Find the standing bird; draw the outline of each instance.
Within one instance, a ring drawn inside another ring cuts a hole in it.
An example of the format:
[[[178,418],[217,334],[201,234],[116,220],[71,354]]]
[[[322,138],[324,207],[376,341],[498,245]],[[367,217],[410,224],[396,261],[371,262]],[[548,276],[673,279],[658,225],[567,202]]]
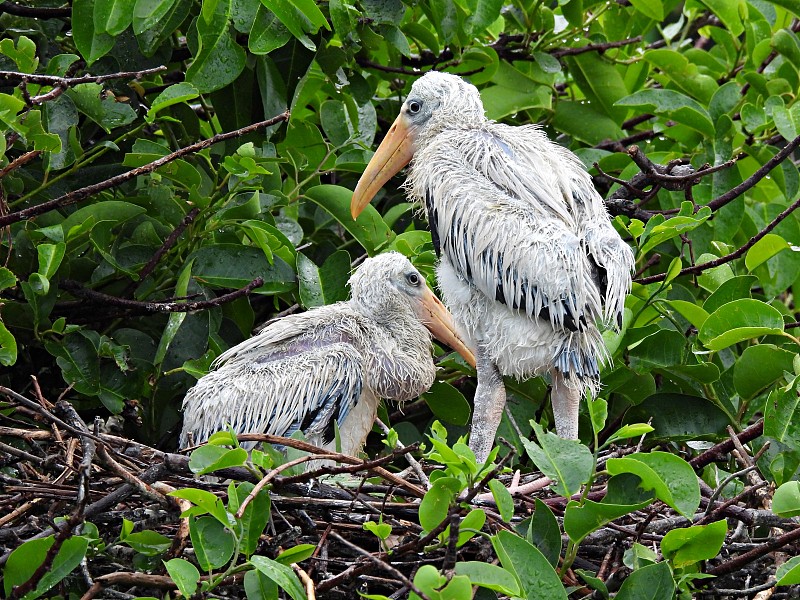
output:
[[[510,126],[487,120],[478,90],[455,75],[431,71],[414,83],[401,111],[358,182],[350,207],[355,218],[390,177],[411,161],[406,187],[410,197],[426,208],[435,250],[440,258],[436,272],[442,294],[465,340],[476,350],[478,380],[469,446],[482,461],[491,449],[506,401],[502,375],[526,378],[549,372],[553,381],[551,397],[556,429],[561,438],[578,439],[578,408],[583,395],[599,388],[599,364],[607,355],[597,323],[604,321],[621,325],[625,297],[630,288],[634,256],[611,225],[603,201],[576,155],[551,142],[536,125]]]
[[[434,381],[436,369],[431,356],[431,340],[428,330],[474,365],[476,360],[457,335],[450,315],[426,284],[422,276],[402,254],[391,252],[367,259],[350,279],[351,299],[282,318],[263,329],[260,333],[221,354],[214,363],[215,368],[188,391],[183,403],[184,423],[179,444],[185,448],[189,431],[197,444],[206,440],[213,433],[230,425],[236,433],[264,433],[287,436],[300,429],[311,443],[334,449],[335,423],[339,426],[342,453],[355,456],[372,428],[380,398],[406,401],[428,390]]]

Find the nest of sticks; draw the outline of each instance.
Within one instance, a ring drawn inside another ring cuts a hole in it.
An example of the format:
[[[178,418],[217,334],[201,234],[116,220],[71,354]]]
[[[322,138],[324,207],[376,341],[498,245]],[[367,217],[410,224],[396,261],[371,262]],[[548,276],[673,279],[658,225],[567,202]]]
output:
[[[402,447],[369,461],[323,451],[298,440],[266,436],[240,436],[244,440],[288,445],[333,463],[291,476],[283,465],[260,477],[241,467],[218,472],[216,478],[197,478],[190,472],[188,455],[166,452],[87,426],[68,402],[34,401],[8,389],[0,388],[13,410],[0,412],[0,562],[4,565],[12,551],[26,541],[54,535],[55,542],[32,578],[16,588],[12,597],[22,597],[33,588],[50,567],[60,545],[86,522],[95,524],[104,545],[49,593],[80,591],[83,599],[161,596],[177,587],[163,568],[163,561],[178,557],[193,560],[187,520],[180,517],[187,503],[166,494],[187,487],[205,489],[226,500],[228,487],[223,478],[251,482],[269,490],[272,506],[270,522],[259,540],[257,554],[272,557],[300,543],[315,545],[314,555],[294,568],[309,598],[352,599],[360,592],[406,598],[415,570],[429,563],[446,573],[460,560],[496,561],[492,544],[479,535],[457,549],[455,542],[431,547],[448,523],[457,526],[468,505],[482,507],[488,516],[483,531],[490,534],[515,527],[533,512],[536,499],[543,501],[560,518],[568,500],[551,493],[542,474],[534,471],[523,476],[503,474],[502,463],[485,479],[468,490],[439,529],[426,534],[419,525],[418,506],[427,486],[426,465],[408,468],[407,458],[417,447]],[[729,532],[719,557],[705,563],[704,571],[715,575],[698,594],[716,598],[757,597],[786,598],[798,592],[792,587],[774,588],[775,567],[797,552],[800,528],[796,519],[780,518],[762,506],[771,491],[743,444],[761,435],[760,422],[690,460],[698,470],[714,461],[739,462],[743,491],[727,500],[701,481],[702,505],[691,523],[658,501],[591,533],[581,544],[573,568],[591,571],[613,592],[630,572],[621,559],[635,541],[654,549],[668,530],[727,518]],[[173,540],[170,548],[144,569],[132,549],[118,542],[123,519],[135,522],[135,530],[152,529]],[[510,524],[500,517],[485,484],[494,476],[503,482],[514,496],[515,514]],[[228,577],[206,597],[244,597],[241,572]],[[362,525],[380,520],[392,526],[392,536],[383,544]],[[564,574],[564,583],[582,588],[575,593],[588,598],[593,594],[571,568]],[[600,480],[588,493],[588,499],[601,500],[605,487]],[[348,473],[349,486],[322,476]],[[615,448],[605,457],[622,455],[636,448]]]

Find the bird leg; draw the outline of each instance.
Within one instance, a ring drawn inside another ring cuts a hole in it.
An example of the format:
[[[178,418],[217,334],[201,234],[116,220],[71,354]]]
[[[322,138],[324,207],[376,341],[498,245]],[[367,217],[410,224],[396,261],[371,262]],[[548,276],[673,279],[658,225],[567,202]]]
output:
[[[482,345],[478,343],[476,354],[478,382],[474,399],[474,406],[469,444],[479,463],[485,461],[493,446],[496,434],[506,402],[506,394],[502,377],[496,365],[491,361]]]
[[[551,400],[557,434],[564,439],[578,439],[578,416],[582,392],[580,388],[569,387],[560,371],[553,369],[551,373],[552,377],[552,385]]]

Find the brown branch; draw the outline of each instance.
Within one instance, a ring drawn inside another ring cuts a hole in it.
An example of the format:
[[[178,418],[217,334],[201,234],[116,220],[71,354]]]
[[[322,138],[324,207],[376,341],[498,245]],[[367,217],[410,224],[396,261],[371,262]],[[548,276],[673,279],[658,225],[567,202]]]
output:
[[[790,543],[800,539],[800,527],[799,527],[767,541],[760,546],[742,554],[732,559],[728,559],[723,563],[706,571],[709,574],[717,576],[725,575],[733,572],[741,568],[745,565],[769,553]]]
[[[787,217],[800,207],[800,197],[795,202],[777,216],[774,220],[742,246],[733,252],[705,263],[690,266],[681,270],[678,275],[692,274],[696,274],[732,261],[742,256],[754,245],[774,229]],[[666,278],[666,273],[662,273],[635,280],[638,283],[644,285],[651,283],[662,281]]]
[[[734,447],[734,442],[730,438],[719,443],[693,458],[688,461],[691,466],[696,469],[700,469],[711,463],[722,459],[730,453]],[[736,436],[741,443],[747,443],[761,436],[763,433],[764,422],[761,420],[745,429]]]
[[[12,161],[5,167],[0,170],[0,179],[4,178],[8,173],[21,166],[29,162],[40,155],[43,152],[39,150],[34,150],[21,155]]]
[[[594,51],[601,53],[609,49],[621,47],[627,45],[634,44],[642,41],[642,35],[631,38],[597,44],[589,44],[579,47],[570,47],[560,48],[549,52],[550,55],[556,58],[560,58],[566,56],[571,56]]]
[[[14,3],[10,1],[0,2],[0,14],[5,13],[15,16],[30,18],[45,19],[62,18],[60,19],[71,17],[72,13],[71,7],[56,7],[52,8],[36,7],[31,7]]]
[[[183,232],[200,212],[199,208],[195,207],[185,215],[179,224],[169,235],[165,240],[162,245],[154,254],[145,266],[138,273],[138,281],[142,281],[152,272],[159,261],[166,252],[172,247]],[[120,295],[125,296],[130,294],[136,286],[137,282],[133,281],[128,286]]]
[[[66,88],[73,87],[77,85],[89,83],[94,83],[98,84],[109,80],[118,79],[140,79],[147,75],[159,73],[167,70],[167,67],[162,65],[158,67],[136,71],[126,71],[100,75],[85,75],[78,77],[66,77],[38,74],[29,74],[12,71],[0,71],[0,80],[9,83],[37,84],[42,85]]]
[[[264,284],[263,277],[257,277],[245,286],[234,291],[210,300],[187,302],[177,302],[173,301],[161,302],[146,302],[117,297],[83,287],[80,283],[72,280],[66,279],[59,282],[59,287],[70,292],[75,296],[84,298],[95,302],[148,313],[162,313],[189,312],[217,307],[249,294],[255,289]]]
[[[771,170],[775,168],[793,152],[800,144],[800,135],[789,142],[776,154],[748,178],[744,181],[719,197],[709,202],[707,205],[712,211],[716,211],[732,201],[754,186],[768,175]]]
[[[115,187],[142,175],[150,173],[162,166],[187,155],[195,153],[217,143],[245,135],[257,130],[289,119],[290,113],[286,111],[270,119],[260,122],[229,132],[221,133],[185,147],[145,165],[136,168],[98,183],[70,192],[52,200],[0,217],[0,227],[14,223],[66,206],[76,203],[99,192]]]

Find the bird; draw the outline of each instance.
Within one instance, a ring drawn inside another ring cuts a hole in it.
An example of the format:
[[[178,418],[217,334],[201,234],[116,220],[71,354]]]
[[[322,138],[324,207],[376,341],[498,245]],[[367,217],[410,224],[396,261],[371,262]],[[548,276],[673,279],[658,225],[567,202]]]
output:
[[[213,433],[230,427],[236,433],[263,433],[288,436],[300,429],[308,441],[328,450],[337,450],[335,436],[337,425],[341,452],[355,457],[374,424],[380,398],[404,402],[430,389],[437,370],[431,355],[431,333],[475,364],[474,356],[456,335],[451,316],[410,261],[398,252],[387,252],[365,260],[349,279],[351,299],[277,319],[252,337],[222,353],[212,364],[212,370],[187,391],[183,403],[184,420],[179,446],[186,447],[191,436],[193,443],[204,443]],[[252,448],[255,443],[242,443],[243,447]]]
[[[599,368],[609,359],[601,334],[601,326],[620,327],[634,263],[633,253],[611,224],[605,205],[576,154],[550,140],[537,124],[512,126],[487,119],[478,88],[456,75],[431,70],[414,82],[398,115],[358,181],[350,205],[354,219],[393,175],[410,163],[405,184],[408,196],[425,210],[438,260],[436,270],[441,296],[453,316],[459,333],[476,355],[477,377],[469,444],[479,461],[487,459],[507,400],[502,375],[525,379],[549,373],[552,383],[550,395],[557,435],[577,440],[581,398],[599,391]]]

